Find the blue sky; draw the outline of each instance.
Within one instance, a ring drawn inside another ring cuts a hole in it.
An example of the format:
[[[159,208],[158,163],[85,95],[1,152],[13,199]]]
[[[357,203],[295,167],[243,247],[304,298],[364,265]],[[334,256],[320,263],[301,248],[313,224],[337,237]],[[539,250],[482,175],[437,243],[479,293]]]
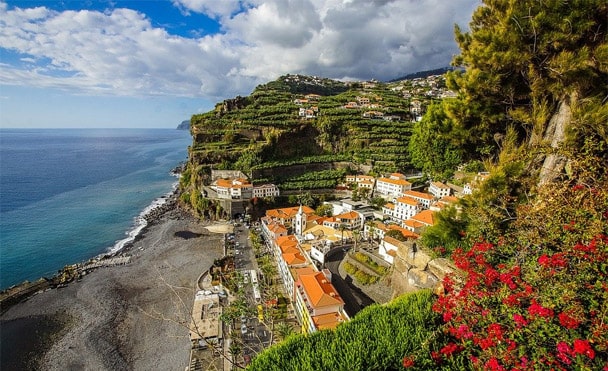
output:
[[[478,0],[245,0],[228,0],[34,1],[0,0],[0,128],[54,127],[174,127],[193,114],[208,111],[219,101],[239,95],[248,95],[256,85],[267,82],[285,74],[306,74],[338,79],[359,80],[373,79],[388,80],[413,72],[447,66],[458,51],[453,36],[454,23],[466,28]]]

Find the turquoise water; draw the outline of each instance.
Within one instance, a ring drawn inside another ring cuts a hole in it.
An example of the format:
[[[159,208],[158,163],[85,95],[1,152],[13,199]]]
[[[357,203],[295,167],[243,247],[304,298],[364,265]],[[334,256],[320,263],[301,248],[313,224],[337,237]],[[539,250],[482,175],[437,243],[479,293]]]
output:
[[[171,192],[177,181],[169,172],[187,157],[187,147],[192,142],[188,132],[169,129],[46,129],[40,130],[0,129],[0,289],[25,281],[53,275],[65,265],[80,262],[103,253],[118,249],[132,238],[142,227],[141,213],[164,200],[163,196]]]

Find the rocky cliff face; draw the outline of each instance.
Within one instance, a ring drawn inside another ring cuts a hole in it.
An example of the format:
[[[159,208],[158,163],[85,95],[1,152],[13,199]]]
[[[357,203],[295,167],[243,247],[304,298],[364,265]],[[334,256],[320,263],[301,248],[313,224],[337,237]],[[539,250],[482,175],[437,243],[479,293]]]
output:
[[[438,258],[434,259],[427,253],[419,249],[413,241],[400,243],[394,261],[393,273],[391,279],[393,291],[392,297],[394,298],[404,293],[411,292],[420,289],[440,289],[442,280],[446,275],[457,271],[457,268],[448,260],[444,258]]]

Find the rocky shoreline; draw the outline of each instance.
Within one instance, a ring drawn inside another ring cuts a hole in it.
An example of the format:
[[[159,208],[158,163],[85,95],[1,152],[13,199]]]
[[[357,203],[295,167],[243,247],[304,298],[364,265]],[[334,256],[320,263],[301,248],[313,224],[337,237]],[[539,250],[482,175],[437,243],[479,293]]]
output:
[[[96,269],[83,270],[91,262],[79,263],[80,274],[64,286],[55,285],[56,289],[51,288],[56,279],[46,279],[26,286],[28,291],[12,302],[2,300],[0,369],[15,370],[27,369],[62,370],[68,369],[131,370],[147,369],[182,370],[188,364],[190,346],[187,329],[181,325],[191,309],[198,276],[209,268],[215,259],[222,256],[221,234],[209,233],[203,224],[179,207],[176,192],[166,202],[145,216],[147,224],[134,241],[115,254],[99,257]],[[103,264],[124,256],[130,259],[124,264]],[[187,232],[196,237],[188,239],[179,238],[180,233]],[[26,339],[28,346],[18,346],[20,339]]]

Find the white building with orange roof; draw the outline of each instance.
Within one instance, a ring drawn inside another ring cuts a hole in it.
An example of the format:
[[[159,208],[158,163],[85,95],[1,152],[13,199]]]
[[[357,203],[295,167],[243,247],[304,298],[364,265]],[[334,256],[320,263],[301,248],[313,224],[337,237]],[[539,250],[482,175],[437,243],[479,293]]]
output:
[[[419,213],[415,215],[411,218],[407,220],[403,221],[402,226],[407,229],[415,233],[420,234],[424,228],[429,226],[433,226],[435,222],[434,219],[434,212],[430,210],[424,210]]]
[[[441,182],[435,181],[436,182],[431,182],[429,188],[429,193],[433,195],[435,198],[440,199],[443,197],[449,196],[451,191],[451,188],[445,184]]]
[[[360,229],[363,225],[365,219],[363,215],[355,211],[351,211],[343,213],[338,215],[334,216],[339,226],[341,225],[345,225],[347,229],[356,230]]]
[[[271,219],[267,217],[263,217],[259,220],[261,221],[261,227],[264,234],[268,239],[268,240],[273,241],[277,238],[281,236],[287,236],[288,232],[287,228],[281,223]]]
[[[433,203],[434,199],[433,195],[432,195],[428,193],[409,190],[405,192],[404,192],[403,196],[411,198],[417,201],[421,204],[424,209],[426,209],[430,208],[431,204]]]
[[[287,292],[293,292],[294,280],[291,273],[292,269],[305,267],[311,265],[311,262],[305,257],[298,245],[298,241],[294,235],[289,235],[287,236],[282,236],[276,239],[274,243],[275,245],[275,255],[277,259],[279,273],[282,279]]]
[[[375,192],[379,195],[386,198],[392,198],[399,197],[403,196],[404,192],[411,190],[411,186],[412,184],[405,179],[405,175],[398,173],[393,173],[388,177],[384,177],[377,179],[375,188]]]
[[[376,180],[375,177],[368,175],[346,175],[345,179],[346,183],[353,183],[357,184],[357,187],[360,188],[373,189],[375,185]]]
[[[437,212],[440,211],[445,208],[452,205],[456,205],[458,201],[458,198],[454,196],[445,196],[433,203],[429,209],[429,210]]]
[[[295,206],[293,207],[267,210],[265,216],[269,220],[271,220],[283,224],[287,228],[291,228],[295,221],[296,216],[299,210],[300,210],[300,206]],[[301,205],[302,211],[306,216],[314,215],[314,209],[304,205]]]
[[[413,198],[409,197],[400,197],[395,199],[394,210],[393,209],[392,219],[398,221],[411,218],[414,215],[422,211],[422,204],[417,200]]]
[[[378,247],[378,253],[384,260],[390,264],[394,264],[394,259],[397,255],[397,251],[402,242],[392,237],[386,236],[381,242]]]
[[[327,269],[322,272],[317,272],[310,274],[300,274],[295,284],[294,291],[296,313],[301,324],[303,333],[311,333],[323,329],[331,329],[348,320],[348,317],[344,311],[344,302],[331,283],[331,274]]]
[[[252,198],[253,192],[253,185],[246,179],[242,178],[230,179],[225,179],[221,178],[216,180],[212,183],[210,187],[216,192],[219,198],[236,199],[248,199]]]

